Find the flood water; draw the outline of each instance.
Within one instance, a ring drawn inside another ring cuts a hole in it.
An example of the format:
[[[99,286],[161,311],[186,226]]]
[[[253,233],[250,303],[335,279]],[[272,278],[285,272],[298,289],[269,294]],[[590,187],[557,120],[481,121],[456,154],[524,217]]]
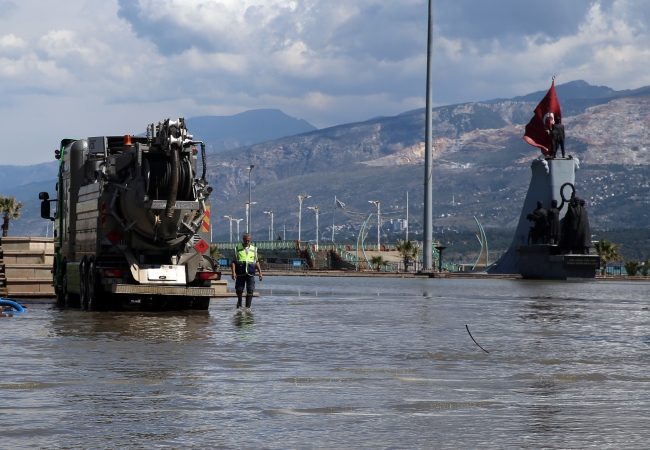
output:
[[[514,280],[395,279],[267,277],[257,286],[263,297],[254,299],[252,317],[235,315],[233,299],[213,300],[208,313],[88,312],[27,303],[25,315],[0,320],[0,448],[270,448],[646,448],[650,437],[650,320],[648,284],[617,282],[532,282]],[[469,337],[466,326],[488,355]]]

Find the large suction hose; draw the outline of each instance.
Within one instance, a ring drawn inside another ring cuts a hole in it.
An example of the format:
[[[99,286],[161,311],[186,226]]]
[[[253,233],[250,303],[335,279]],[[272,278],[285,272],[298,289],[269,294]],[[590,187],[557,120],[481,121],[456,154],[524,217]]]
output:
[[[206,160],[205,143],[204,142],[200,142],[201,147],[202,159],[202,167],[203,165],[202,171],[202,175],[201,180],[205,182],[206,173],[206,169],[207,165]]]
[[[166,206],[165,215],[170,218],[172,218],[174,214],[174,210],[178,192],[179,180],[179,146],[173,145],[171,150],[171,154],[172,158],[171,163],[171,174],[172,176]]]

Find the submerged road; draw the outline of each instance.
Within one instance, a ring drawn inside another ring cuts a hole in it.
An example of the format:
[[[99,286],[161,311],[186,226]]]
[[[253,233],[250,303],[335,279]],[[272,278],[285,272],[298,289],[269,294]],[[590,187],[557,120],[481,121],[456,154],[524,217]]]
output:
[[[647,446],[650,386],[646,360],[650,360],[650,307],[644,283],[535,282],[520,280],[333,278],[270,277],[257,284],[262,297],[253,301],[253,315],[235,314],[233,299],[213,300],[208,313],[87,312],[28,302],[25,314],[1,321],[0,423],[2,448],[462,448],[583,448],[587,447],[640,448]]]

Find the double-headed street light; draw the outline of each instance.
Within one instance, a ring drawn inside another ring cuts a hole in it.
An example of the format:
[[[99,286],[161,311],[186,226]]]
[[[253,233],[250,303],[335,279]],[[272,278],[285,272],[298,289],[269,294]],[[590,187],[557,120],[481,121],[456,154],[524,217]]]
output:
[[[307,199],[312,197],[309,195],[300,195],[298,196],[299,200],[299,213],[298,234],[298,240],[299,244],[301,240],[301,216],[302,204],[303,200]]]
[[[377,244],[377,250],[379,251],[381,250],[380,243],[380,228],[381,224],[380,217],[380,201],[369,201],[369,203],[374,203],[377,207],[378,224],[377,227],[378,231]]]
[[[318,251],[319,231],[319,227],[318,214],[319,208],[315,206],[310,206],[312,207],[308,207],[308,209],[314,210],[316,215],[316,239],[315,250]]]
[[[273,216],[273,211],[264,211],[265,214],[269,214],[270,216],[271,221],[270,236],[270,240],[274,240],[274,235]]]
[[[240,223],[243,219],[239,218],[241,219],[233,219],[237,224],[237,235],[239,241],[241,239],[240,232]]]
[[[252,205],[253,204],[251,200],[251,175],[252,169],[256,166],[252,165],[251,165],[247,167],[247,168],[249,172],[249,199],[248,203],[247,220],[247,233],[251,234],[250,233],[252,227],[251,218],[251,210],[250,205]]]
[[[230,225],[230,242],[232,242],[233,238],[233,234],[232,221],[234,220],[231,215],[225,215],[224,217],[228,219],[229,219]]]

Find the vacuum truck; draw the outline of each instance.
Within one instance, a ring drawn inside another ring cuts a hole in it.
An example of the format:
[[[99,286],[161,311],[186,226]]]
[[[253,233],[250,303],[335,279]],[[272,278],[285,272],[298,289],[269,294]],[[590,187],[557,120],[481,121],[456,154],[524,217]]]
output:
[[[133,302],[145,309],[192,309],[207,310],[214,291],[210,284],[221,277],[217,263],[210,257],[210,246],[202,236],[201,231],[209,217],[207,201],[212,189],[206,181],[205,143],[192,139],[182,118],[148,125],[146,135],[102,136],[83,139],[64,139],[54,154],[60,163],[55,198],[51,198],[47,192],[40,192],[42,217],[54,221],[54,241],[53,284],[58,302],[84,309],[119,309],[125,304]],[[51,205],[56,204],[56,213],[51,218]],[[198,147],[201,154],[201,167],[199,167]]]

